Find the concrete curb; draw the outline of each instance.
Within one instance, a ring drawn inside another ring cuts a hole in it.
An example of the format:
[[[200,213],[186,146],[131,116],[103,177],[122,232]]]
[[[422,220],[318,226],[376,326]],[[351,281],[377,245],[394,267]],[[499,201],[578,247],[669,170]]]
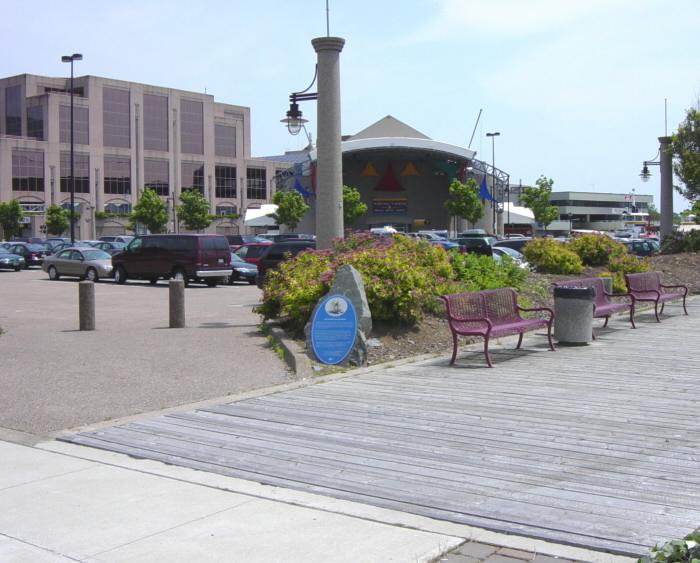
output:
[[[299,378],[308,378],[314,375],[311,361],[303,350],[297,344],[294,340],[288,337],[286,333],[277,323],[264,321],[263,323],[266,328],[268,333],[283,350],[284,358],[286,362]]]

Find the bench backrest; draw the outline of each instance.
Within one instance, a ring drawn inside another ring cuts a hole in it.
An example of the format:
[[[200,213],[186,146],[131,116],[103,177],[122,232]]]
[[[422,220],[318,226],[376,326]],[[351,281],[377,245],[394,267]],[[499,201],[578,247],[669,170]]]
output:
[[[493,290],[487,290],[476,292],[467,292],[442,296],[446,303],[449,317],[462,319],[467,318],[488,318],[497,324],[520,319],[517,307],[517,294],[510,288],[500,288]]]
[[[625,274],[625,279],[629,292],[661,291],[660,282],[660,272],[644,272],[642,273],[633,273]]]
[[[603,279],[598,277],[591,277],[589,278],[580,278],[555,282],[554,285],[558,287],[567,287],[582,288],[593,287],[595,292],[595,305],[598,306],[604,305],[610,303],[610,301],[606,294]]]

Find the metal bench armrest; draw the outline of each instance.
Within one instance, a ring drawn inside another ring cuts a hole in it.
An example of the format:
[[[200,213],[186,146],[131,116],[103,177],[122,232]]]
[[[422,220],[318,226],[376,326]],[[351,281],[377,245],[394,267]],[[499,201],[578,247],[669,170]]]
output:
[[[550,308],[546,307],[534,308],[525,308],[518,306],[517,307],[517,311],[520,312],[546,312],[549,314],[549,318],[550,322],[553,319],[554,315],[554,311]]]
[[[688,291],[688,287],[685,285],[666,285],[660,284],[661,289],[679,289],[679,288],[684,290],[684,295],[687,295]]]

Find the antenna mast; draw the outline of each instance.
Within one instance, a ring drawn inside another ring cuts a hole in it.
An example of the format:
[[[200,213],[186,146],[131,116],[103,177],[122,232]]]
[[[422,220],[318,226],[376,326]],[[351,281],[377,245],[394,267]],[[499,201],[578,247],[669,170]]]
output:
[[[474,127],[468,146],[468,148],[470,148],[476,131],[483,109],[480,109],[475,123]]]

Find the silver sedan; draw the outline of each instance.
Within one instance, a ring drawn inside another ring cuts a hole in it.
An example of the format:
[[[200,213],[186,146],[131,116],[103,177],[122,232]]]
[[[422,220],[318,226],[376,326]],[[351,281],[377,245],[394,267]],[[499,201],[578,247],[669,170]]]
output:
[[[96,282],[101,278],[112,276],[112,270],[111,255],[101,250],[93,248],[67,248],[54,255],[45,257],[41,268],[48,273],[50,280],[57,280],[62,276],[74,276]]]

